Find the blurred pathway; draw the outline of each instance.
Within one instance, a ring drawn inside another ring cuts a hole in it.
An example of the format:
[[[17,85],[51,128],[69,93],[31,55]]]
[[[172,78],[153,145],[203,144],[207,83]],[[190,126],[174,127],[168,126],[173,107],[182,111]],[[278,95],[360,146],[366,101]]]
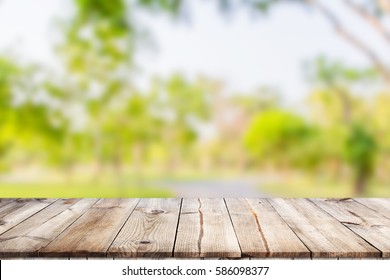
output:
[[[268,197],[270,196],[260,191],[257,187],[259,183],[258,181],[247,179],[233,179],[231,180],[210,180],[188,181],[182,181],[164,182],[162,183],[164,187],[168,187],[174,191],[177,197]]]

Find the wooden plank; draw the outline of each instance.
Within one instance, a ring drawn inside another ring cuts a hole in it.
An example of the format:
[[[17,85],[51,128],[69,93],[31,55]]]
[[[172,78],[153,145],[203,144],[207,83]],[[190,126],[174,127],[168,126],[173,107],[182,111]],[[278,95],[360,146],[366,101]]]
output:
[[[347,200],[327,199],[313,199],[312,201],[357,234],[381,251],[383,257],[390,257],[390,219],[389,219],[377,212],[351,199]]]
[[[182,204],[174,252],[174,257],[181,258],[197,258],[201,257],[212,258],[241,258],[241,252],[224,200],[220,198],[184,198]]]
[[[349,199],[345,200],[307,199],[202,199],[184,199],[180,210],[180,199],[103,199],[94,204],[98,199],[39,200],[35,199],[0,199],[0,227],[3,231],[0,235],[0,258],[37,257],[36,251],[42,249],[38,257],[80,258],[109,257],[127,257],[161,259],[173,256],[179,258],[219,259],[244,257],[255,258],[307,258],[309,252],[302,244],[306,245],[312,252],[314,258],[390,258],[390,219],[385,218],[390,199]]]
[[[274,258],[310,258],[310,252],[269,203],[266,199],[225,198],[227,206],[241,249],[243,257]]]
[[[364,198],[355,198],[354,200],[379,213],[382,215],[387,216],[385,217],[390,218],[390,198],[368,198],[370,199]]]
[[[309,249],[312,253],[312,258],[333,258],[337,257],[344,258],[365,258],[380,257],[380,252],[361,238],[356,235],[334,218],[313,203],[306,199],[286,199],[277,198],[273,199],[269,199],[269,202]]]
[[[16,200],[14,199],[7,199],[1,198],[0,201],[0,209],[4,206]]]
[[[38,213],[32,216],[0,236],[0,257],[5,257],[9,258],[18,257],[38,257],[38,250],[45,246],[56,237],[65,229],[70,225],[99,199],[60,199],[55,202]]]
[[[63,232],[55,239],[45,247],[39,251],[39,256],[48,257],[105,257],[109,247],[131,213],[138,203],[139,199],[102,199],[85,212],[79,219]]]
[[[181,199],[177,198],[167,198],[165,199],[142,199],[135,209],[114,241],[108,252],[109,257],[136,257],[159,258],[172,257],[173,250],[181,203]]]
[[[29,217],[40,211],[55,201],[55,199],[17,199],[7,204],[0,209],[0,234],[2,234],[8,230],[15,226]]]

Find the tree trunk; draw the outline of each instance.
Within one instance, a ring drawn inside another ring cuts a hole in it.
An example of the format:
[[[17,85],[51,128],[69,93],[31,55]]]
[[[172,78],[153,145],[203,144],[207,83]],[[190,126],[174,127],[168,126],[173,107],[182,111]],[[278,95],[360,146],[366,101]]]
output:
[[[346,28],[343,25],[340,19],[335,15],[331,9],[330,9],[320,1],[316,0],[305,0],[306,3],[315,6],[325,17],[330,23],[333,27],[336,33],[362,52],[369,58],[373,65],[378,71],[382,76],[387,84],[390,84],[390,70],[387,66],[376,53],[372,47],[367,42],[357,37]]]
[[[115,174],[117,181],[117,186],[121,188],[124,188],[126,184],[125,179],[124,181],[123,163],[120,152],[120,150],[117,150],[112,162],[114,171],[113,173]]]
[[[368,175],[363,172],[359,172],[356,177],[354,188],[354,195],[357,197],[361,197],[365,192],[366,187],[367,183]]]
[[[387,43],[390,44],[390,33],[387,29],[385,25],[380,21],[378,17],[372,14],[366,9],[361,5],[353,1],[349,0],[344,0],[344,3],[353,11],[365,21],[380,34]],[[382,0],[383,4],[382,7],[385,8],[387,3],[387,8],[388,6],[389,8],[390,4],[389,0]]]
[[[337,89],[336,92],[341,102],[342,106],[342,116],[343,122],[346,126],[350,126],[351,122],[351,118],[352,104],[350,97],[349,97],[347,92],[343,89]]]
[[[138,142],[139,143],[134,143],[132,147],[133,165],[134,174],[137,187],[143,185],[143,163],[144,149],[143,144]]]

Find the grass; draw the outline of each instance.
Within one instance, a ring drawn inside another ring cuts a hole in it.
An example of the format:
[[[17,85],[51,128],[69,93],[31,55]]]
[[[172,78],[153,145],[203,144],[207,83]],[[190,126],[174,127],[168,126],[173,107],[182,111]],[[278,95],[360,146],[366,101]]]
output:
[[[44,198],[82,198],[86,197],[107,198],[114,198],[119,197],[123,198],[140,197],[172,197],[174,194],[169,190],[164,188],[149,186],[144,186],[140,187],[130,186],[119,187],[111,186],[106,184],[102,185],[82,184],[74,184],[68,185],[55,183],[57,184],[37,183],[22,184],[0,184],[0,198]]]
[[[99,177],[94,178],[90,172],[85,171],[74,173],[69,177],[57,170],[51,170],[44,172],[40,171],[39,176],[32,179],[22,175],[14,176],[18,179],[26,180],[26,182],[15,181],[15,182],[0,182],[0,198],[35,198],[39,197],[56,198],[66,198],[70,197],[74,198],[93,197],[110,198],[121,197],[125,198],[138,197],[176,197],[175,193],[167,187],[159,186],[162,182],[180,182],[204,180],[216,178],[222,175],[210,172],[206,172],[201,174],[197,173],[192,170],[187,170],[183,172],[171,174],[165,174],[161,172],[144,172],[141,177],[134,172],[129,172],[119,175],[109,171],[104,171],[95,175]]]
[[[0,182],[0,198],[22,198],[45,197],[55,197],[63,198],[70,197],[74,198],[91,197],[113,198],[118,197],[176,197],[175,193],[167,187],[163,187],[168,182],[186,182],[219,179],[224,178],[224,179],[237,178],[236,173],[214,173],[210,172],[198,173],[193,170],[173,174],[153,173],[144,173],[141,177],[131,172],[124,174],[120,177],[113,173],[105,172],[100,173],[97,178],[93,178],[89,172],[81,172],[69,178],[60,173],[48,172],[32,180],[24,182]],[[354,195],[351,181],[347,180],[335,180],[324,176],[320,177],[310,176],[307,174],[297,173],[293,173],[287,176],[278,175],[269,177],[258,174],[260,181],[258,188],[263,193],[276,197],[353,197]],[[372,181],[363,197],[390,197],[390,186]],[[28,178],[19,177],[23,180]],[[246,175],[253,175],[251,172]]]
[[[350,182],[346,182],[330,180],[321,180],[309,177],[293,178],[279,182],[271,182],[262,184],[258,188],[274,197],[329,197],[336,198],[353,197],[355,196],[352,183]],[[374,182],[368,185],[365,192],[361,197],[390,197],[390,186],[388,186]]]

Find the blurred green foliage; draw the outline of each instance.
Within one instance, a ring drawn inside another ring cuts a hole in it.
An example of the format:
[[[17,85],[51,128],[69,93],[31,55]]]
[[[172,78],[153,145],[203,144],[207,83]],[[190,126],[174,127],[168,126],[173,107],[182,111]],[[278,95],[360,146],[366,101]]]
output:
[[[375,166],[375,158],[377,150],[377,145],[376,141],[371,133],[366,129],[360,125],[355,124],[351,128],[350,135],[349,133],[348,137],[345,142],[345,156],[347,161],[353,168],[355,174],[354,175],[356,179],[355,185],[356,193],[361,195],[364,191],[367,183],[368,178],[371,176]]]
[[[245,143],[249,151],[261,160],[274,163],[283,166],[297,161],[303,156],[294,152],[299,146],[306,142],[311,133],[311,129],[302,118],[289,112],[284,111],[280,110],[271,110],[260,113],[255,116],[249,126],[244,138]]]
[[[244,173],[265,174],[270,167],[286,177],[298,170],[309,176],[325,174],[336,185],[345,181],[354,188],[354,195],[364,194],[371,179],[383,184],[389,183],[390,154],[389,91],[385,90],[376,92],[369,97],[359,94],[367,86],[378,85],[378,69],[347,66],[341,62],[320,57],[308,65],[307,72],[312,88],[307,100],[307,110],[303,112],[282,106],[278,92],[264,88],[256,91],[223,96],[219,82],[207,78],[189,79],[180,74],[174,74],[165,79],[156,79],[150,82],[149,89],[142,91],[133,87],[132,76],[135,70],[134,55],[139,40],[138,27],[132,16],[136,7],[180,16],[187,2],[178,0],[140,0],[129,2],[122,0],[74,0],[76,11],[63,28],[64,39],[57,47],[65,74],[58,79],[51,73],[31,65],[26,66],[8,57],[0,57],[0,173],[5,174],[31,166],[38,166],[46,170],[60,170],[70,183],[57,184],[58,191],[70,196],[132,196],[137,186],[143,186],[142,192],[138,189],[138,196],[150,196],[153,190],[143,179],[152,169],[169,174],[185,169],[197,170],[198,177],[202,170],[239,170]],[[239,5],[263,12],[280,0],[227,1],[216,1],[225,12]],[[26,195],[39,196],[47,191],[48,195],[59,196],[56,191],[50,192],[45,184],[40,188],[35,185],[36,193],[23,190]],[[74,173],[80,174],[85,170],[91,177],[89,182],[72,182]],[[111,184],[100,184],[98,179],[107,172],[113,174]],[[12,195],[12,187],[7,184],[0,184],[1,196]],[[203,140],[201,129],[212,125],[214,134]],[[131,170],[134,174],[131,179],[126,176]],[[110,193],[110,185],[119,187]],[[165,191],[156,195],[168,196]],[[16,184],[14,188],[24,189]]]

